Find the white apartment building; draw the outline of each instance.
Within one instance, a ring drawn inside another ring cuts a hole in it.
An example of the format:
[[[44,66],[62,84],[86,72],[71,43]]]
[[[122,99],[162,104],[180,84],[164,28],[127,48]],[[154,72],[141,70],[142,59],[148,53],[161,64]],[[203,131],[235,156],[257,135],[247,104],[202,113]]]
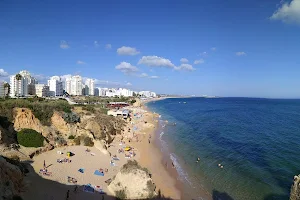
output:
[[[98,88],[99,90],[99,96],[106,96],[106,92],[110,90],[107,88]]]
[[[35,84],[35,94],[39,97],[45,97],[49,96],[49,86],[48,86],[44,84]]]
[[[62,96],[63,94],[63,84],[60,77],[58,76],[54,76],[50,77],[50,80],[48,80],[49,91],[49,95],[52,96]]]
[[[0,98],[4,97],[5,95],[4,82],[2,81],[0,81]]]
[[[110,89],[107,91],[106,92],[105,96],[109,97],[120,96],[120,91],[113,88],[111,89]]]
[[[67,78],[65,82],[65,92],[67,92],[70,96],[71,94],[71,82],[72,78],[70,77],[71,78]]]
[[[27,96],[28,94],[28,79],[25,75],[24,78],[20,73],[21,76],[19,80],[17,80],[17,75],[10,76],[10,96],[12,97]]]
[[[119,88],[118,90],[120,94],[120,96],[129,97],[133,96],[133,91],[123,88]]]
[[[156,97],[157,96],[155,92],[147,91],[140,91],[139,94],[140,95],[144,97],[148,97],[146,98],[152,97]]]
[[[82,83],[82,77],[78,75],[74,76],[72,76],[71,81],[71,90],[69,94],[74,95],[82,95],[82,88],[83,90]]]
[[[85,96],[86,95],[94,96],[94,91],[95,87],[94,80],[92,79],[86,79],[85,84],[85,90],[86,88],[85,92]]]

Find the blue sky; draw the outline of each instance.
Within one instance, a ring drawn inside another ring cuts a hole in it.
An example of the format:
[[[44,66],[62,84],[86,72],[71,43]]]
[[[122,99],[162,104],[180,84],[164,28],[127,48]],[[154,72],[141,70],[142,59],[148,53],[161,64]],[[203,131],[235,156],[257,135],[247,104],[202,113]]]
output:
[[[13,1],[5,0],[0,2],[0,78],[7,81],[8,75],[14,74],[23,69],[28,70],[43,81],[48,77],[54,75],[78,74],[84,77],[95,78],[100,86],[126,87],[138,90],[151,90],[158,93],[233,96],[288,98],[300,98],[300,0],[285,1],[275,0],[262,0],[244,1],[238,0],[166,1],[162,0],[144,1],[126,1],[122,0],[110,1],[58,1],[54,0],[47,3],[39,1]]]

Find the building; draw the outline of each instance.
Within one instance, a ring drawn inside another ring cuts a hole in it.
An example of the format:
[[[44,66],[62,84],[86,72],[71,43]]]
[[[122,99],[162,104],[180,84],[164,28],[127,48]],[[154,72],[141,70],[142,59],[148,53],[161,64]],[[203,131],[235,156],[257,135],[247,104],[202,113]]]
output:
[[[99,93],[99,88],[95,88],[94,91],[94,95],[96,96],[100,96]]]
[[[65,92],[67,92],[70,96],[71,92],[71,82],[72,78],[70,77],[66,79],[65,84]]]
[[[36,84],[35,87],[35,94],[39,97],[45,97],[49,96],[49,86],[48,86],[44,84]]]
[[[117,90],[113,88],[111,89],[110,89],[107,91],[106,92],[105,96],[110,97],[120,96],[120,94],[119,90]]]
[[[128,106],[129,106],[129,104],[125,102],[109,102],[107,105],[108,108],[122,108]]]
[[[114,117],[121,116],[125,119],[127,119],[129,116],[129,111],[127,110],[109,110],[108,112],[107,110],[107,115],[116,116]]]
[[[155,92],[147,91],[139,91],[141,92],[137,93],[143,97],[150,98],[155,98],[157,96]]]
[[[86,79],[85,84],[85,90],[86,88],[85,93],[86,93],[85,95],[95,96],[94,95],[94,88],[95,90],[94,80],[92,79]]]
[[[6,84],[2,81],[0,81],[0,98],[5,97],[5,91],[4,84]]]
[[[118,90],[120,94],[120,96],[129,97],[133,96],[133,91],[123,88],[119,88]]]
[[[99,96],[106,96],[106,92],[110,90],[107,88],[98,88],[99,90]]]
[[[83,90],[82,83],[82,77],[78,75],[74,76],[72,76],[71,81],[71,85],[70,83],[71,88],[70,89],[70,93],[68,92],[70,95],[82,95],[82,88]]]
[[[58,76],[53,76],[49,78],[51,79],[49,80],[48,81],[49,91],[49,95],[52,96],[63,96],[63,84],[60,77]]]
[[[28,96],[28,78],[24,77],[20,74],[17,74],[10,77],[10,96],[13,97],[17,97]]]

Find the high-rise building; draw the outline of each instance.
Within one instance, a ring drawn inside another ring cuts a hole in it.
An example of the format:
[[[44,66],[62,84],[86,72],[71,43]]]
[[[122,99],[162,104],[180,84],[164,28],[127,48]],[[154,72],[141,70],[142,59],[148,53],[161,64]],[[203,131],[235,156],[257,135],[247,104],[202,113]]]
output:
[[[120,94],[120,96],[129,97],[133,96],[133,91],[123,88],[119,88],[118,90]]]
[[[95,90],[94,80],[92,79],[86,79],[85,83],[86,91],[85,90],[86,94],[85,95],[95,96],[94,95],[94,88]]]
[[[72,78],[70,77],[66,79],[65,84],[65,92],[67,92],[70,96],[71,94],[71,82]]]
[[[28,78],[26,73],[24,77],[21,74],[17,74],[10,77],[10,96],[13,97],[27,96],[28,94]],[[21,72],[23,72],[22,70]],[[23,74],[24,76],[24,73]]]
[[[4,84],[6,84],[2,81],[0,81],[0,98],[4,97],[5,95],[5,91]]]
[[[39,97],[45,97],[49,96],[49,86],[48,86],[44,84],[36,84],[35,87],[35,94]]]
[[[95,88],[94,91],[94,96],[99,96],[99,88]]]
[[[60,77],[58,76],[52,76],[48,81],[49,91],[49,95],[52,96],[62,96],[63,94],[63,84]]]
[[[71,81],[71,90],[69,94],[74,95],[82,95],[82,77],[78,75],[74,76],[72,76]]]
[[[148,97],[146,98],[151,97],[156,97],[157,96],[155,92],[147,91],[140,91],[138,94],[144,97]]]

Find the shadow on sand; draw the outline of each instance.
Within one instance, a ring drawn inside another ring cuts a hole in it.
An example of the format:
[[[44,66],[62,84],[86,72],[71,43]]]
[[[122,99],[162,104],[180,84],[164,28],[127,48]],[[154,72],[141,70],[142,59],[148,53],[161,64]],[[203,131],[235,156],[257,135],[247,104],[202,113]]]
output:
[[[30,165],[31,161],[27,161],[21,162],[12,161],[9,159],[11,163],[19,166],[19,168],[23,168],[21,171],[25,172],[24,183],[25,181],[24,189],[20,196],[24,200],[82,200],[114,200],[118,198],[105,194],[101,194],[97,192],[91,193],[83,191],[83,185],[77,185],[77,191],[75,192],[76,185],[68,185],[44,178],[35,172],[32,166]],[[164,197],[163,195],[158,195],[158,197],[152,198],[144,198],[146,199],[157,200],[161,199],[162,200],[171,200],[171,198]],[[67,178],[67,172],[60,172],[66,174],[66,180]],[[26,170],[23,169],[26,165]],[[160,194],[160,191],[157,192]]]

